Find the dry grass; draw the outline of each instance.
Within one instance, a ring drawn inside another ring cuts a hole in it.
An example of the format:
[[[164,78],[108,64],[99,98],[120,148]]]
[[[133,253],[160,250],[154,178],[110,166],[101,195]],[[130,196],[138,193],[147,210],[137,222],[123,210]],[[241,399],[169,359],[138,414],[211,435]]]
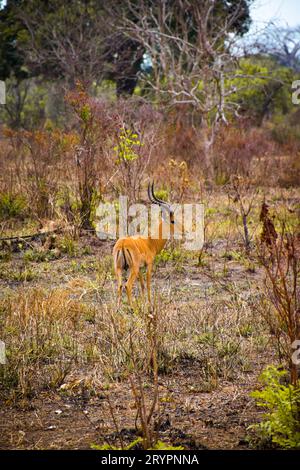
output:
[[[265,197],[279,220],[285,220],[289,227],[297,227],[300,204],[300,195],[295,180],[299,170],[291,148],[282,159],[278,147],[265,130],[225,129],[216,142],[212,174],[208,180],[201,167],[202,149],[200,135],[186,140],[150,108],[128,107],[124,104],[111,108],[85,100],[81,105],[91,105],[89,117],[94,122],[74,122],[68,131],[7,132],[7,139],[0,150],[0,164],[4,177],[0,178],[1,237],[39,232],[40,227],[56,225],[60,231],[52,238],[23,245],[3,243],[0,252],[0,339],[6,343],[8,364],[0,367],[0,399],[30,433],[31,404],[35,404],[45,421],[49,402],[78,406],[76,410],[99,413],[100,431],[86,415],[82,418],[71,416],[64,428],[71,428],[70,441],[65,447],[88,447],[95,438],[101,443],[109,438],[115,443],[123,428],[127,442],[135,438],[141,396],[150,410],[156,390],[159,394],[151,418],[151,429],[163,436],[164,426],[169,428],[168,441],[181,440],[179,430],[192,437],[186,447],[195,448],[195,438],[208,445],[207,434],[215,447],[238,447],[239,438],[244,439],[249,421],[247,410],[253,406],[248,392],[256,386],[258,374],[265,365],[277,361],[272,332],[261,315],[263,271],[256,257],[256,244],[261,232],[259,217],[261,204]],[[110,243],[100,241],[93,235],[82,230],[84,223],[89,223],[99,199],[116,202],[118,195],[125,190],[134,199],[144,200],[146,182],[154,177],[165,196],[177,202],[203,202],[205,206],[205,246],[201,252],[185,252],[179,244],[172,244],[157,257],[153,285],[154,302],[151,309],[139,296],[132,312],[125,303],[117,309]],[[121,169],[112,150],[119,136],[112,113],[120,126],[126,122],[137,131],[144,144],[134,165],[124,161]],[[6,423],[3,431],[11,433],[10,442],[4,437],[5,447],[35,448],[42,439],[42,447],[55,446],[55,436],[40,437],[41,426],[30,438],[18,441],[15,428]],[[245,218],[240,203],[242,198],[248,208],[249,197],[253,199],[246,221],[250,243],[245,246]],[[230,182],[236,174],[242,183],[239,200],[231,191]],[[76,418],[80,421],[88,437],[84,442],[76,435]],[[27,409],[29,415],[19,415],[16,407]],[[223,408],[223,400],[227,400],[230,416]],[[153,318],[155,318],[155,333],[153,337]],[[266,172],[272,172],[267,182]],[[157,366],[157,384],[154,379]]]

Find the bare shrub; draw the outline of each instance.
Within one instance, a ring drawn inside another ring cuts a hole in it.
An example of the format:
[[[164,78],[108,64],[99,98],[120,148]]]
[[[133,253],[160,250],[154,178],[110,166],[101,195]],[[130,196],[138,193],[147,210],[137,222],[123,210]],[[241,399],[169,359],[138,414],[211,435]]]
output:
[[[272,143],[265,132],[254,128],[227,126],[223,126],[218,135],[216,141],[214,148],[214,162],[213,160],[215,180],[218,184],[223,184],[229,181],[232,175],[250,176],[253,180],[257,179],[260,180],[262,176],[262,172],[272,163],[269,160],[275,149],[274,143]],[[260,173],[257,175],[257,167],[260,167]]]
[[[228,194],[230,199],[235,203],[237,208],[236,212],[237,216],[236,218],[240,217],[242,221],[243,233],[242,235],[243,239],[244,246],[246,253],[249,253],[251,246],[251,240],[252,236],[249,231],[249,217],[255,203],[256,198],[258,194],[258,190],[253,184],[252,180],[250,178],[234,175],[230,179],[230,184],[228,187]]]
[[[275,229],[274,223],[269,214],[268,206],[264,203],[261,212],[261,220],[263,225],[263,229],[259,249],[259,259],[263,266],[265,271],[265,301],[271,307],[267,308],[264,304],[261,311],[268,323],[276,339],[279,350],[279,356],[288,364],[290,372],[290,378],[292,385],[296,385],[299,377],[299,371],[297,366],[292,359],[294,341],[300,339],[300,282],[300,235],[299,230],[289,230],[286,224],[282,223],[278,233]]]
[[[184,160],[190,165],[195,164],[201,167],[201,171],[205,172],[205,152],[203,138],[203,133],[200,127],[200,121],[195,119],[188,106],[186,105],[177,106],[170,110],[165,111],[165,115],[164,124],[162,130],[164,142],[163,154],[169,158],[171,157],[177,160]]]
[[[78,142],[74,149],[75,175],[80,204],[81,226],[88,229],[92,227],[92,212],[95,199],[101,199],[101,189],[99,184],[101,171],[105,165],[105,160],[104,155],[106,143],[110,136],[110,132],[113,125],[112,119],[109,119],[107,109],[108,105],[106,102],[96,103],[87,93],[81,83],[78,83],[75,91],[67,93],[66,98],[67,103],[72,107],[73,112],[77,118],[78,130]]]
[[[50,131],[43,130],[29,131],[14,131],[7,129],[4,134],[9,138],[11,147],[10,154],[11,158],[11,162],[7,170],[11,176],[10,185],[22,193],[26,194],[32,214],[38,219],[47,218],[53,218],[55,211],[55,203],[56,195],[60,181],[66,173],[66,169],[63,165],[63,158],[68,152],[77,138],[71,133],[67,134],[58,130]]]

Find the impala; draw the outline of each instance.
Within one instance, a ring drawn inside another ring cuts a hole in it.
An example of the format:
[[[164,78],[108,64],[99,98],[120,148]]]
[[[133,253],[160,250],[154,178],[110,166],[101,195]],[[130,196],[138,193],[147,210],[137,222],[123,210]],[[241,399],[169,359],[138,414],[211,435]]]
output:
[[[113,249],[114,267],[118,285],[118,303],[120,304],[122,292],[122,273],[129,269],[128,279],[125,285],[129,304],[132,306],[132,289],[135,282],[138,277],[140,282],[142,292],[144,295],[144,282],[142,274],[140,270],[142,266],[146,265],[146,276],[148,299],[150,303],[151,299],[151,275],[155,256],[163,249],[167,242],[167,238],[163,238],[163,234],[168,233],[168,229],[170,228],[171,235],[174,234],[174,212],[169,204],[157,198],[154,194],[154,183],[148,185],[148,196],[151,202],[158,205],[162,210],[162,217],[159,223],[158,232],[158,238],[145,237],[137,235],[118,239]]]

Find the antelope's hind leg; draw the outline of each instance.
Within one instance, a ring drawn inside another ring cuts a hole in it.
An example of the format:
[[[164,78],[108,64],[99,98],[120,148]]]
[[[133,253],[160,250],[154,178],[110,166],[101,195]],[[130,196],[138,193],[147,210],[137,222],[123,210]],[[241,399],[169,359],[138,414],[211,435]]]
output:
[[[116,268],[116,276],[118,284],[118,306],[120,306],[122,293],[122,270],[120,268]]]
[[[133,266],[130,271],[130,273],[128,279],[126,283],[126,290],[129,304],[132,308],[132,290],[134,283],[137,278],[139,274],[139,270],[133,269]]]

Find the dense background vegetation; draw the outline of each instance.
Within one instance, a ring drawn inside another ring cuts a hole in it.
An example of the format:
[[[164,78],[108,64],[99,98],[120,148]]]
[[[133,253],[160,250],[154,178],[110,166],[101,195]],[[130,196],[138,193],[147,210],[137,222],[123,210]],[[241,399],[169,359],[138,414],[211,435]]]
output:
[[[250,36],[252,0],[127,0],[72,0],[68,1],[8,0],[0,11],[0,79],[6,81],[6,105],[0,106],[0,336],[7,348],[7,365],[0,365],[0,394],[11,419],[3,424],[1,447],[86,447],[95,441],[125,448],[129,444],[162,447],[169,444],[191,448],[248,446],[299,448],[299,369],[292,359],[294,341],[300,338],[299,300],[300,107],[292,102],[293,83],[300,79],[300,29],[269,26],[257,37]],[[187,252],[175,242],[158,256],[154,285],[155,299],[150,316],[148,304],[138,297],[133,314],[125,304],[117,310],[111,259],[112,241],[99,241],[94,233],[96,208],[99,202],[114,202],[118,207],[118,195],[127,194],[131,202],[146,201],[147,183],[155,179],[159,197],[174,202],[203,202],[205,206],[205,244],[201,252]],[[263,389],[252,395],[271,412],[263,417],[250,395],[263,368]],[[82,436],[72,434],[75,424],[82,427]],[[17,420],[23,424],[25,434],[19,435]],[[39,410],[32,430],[33,410]]]

